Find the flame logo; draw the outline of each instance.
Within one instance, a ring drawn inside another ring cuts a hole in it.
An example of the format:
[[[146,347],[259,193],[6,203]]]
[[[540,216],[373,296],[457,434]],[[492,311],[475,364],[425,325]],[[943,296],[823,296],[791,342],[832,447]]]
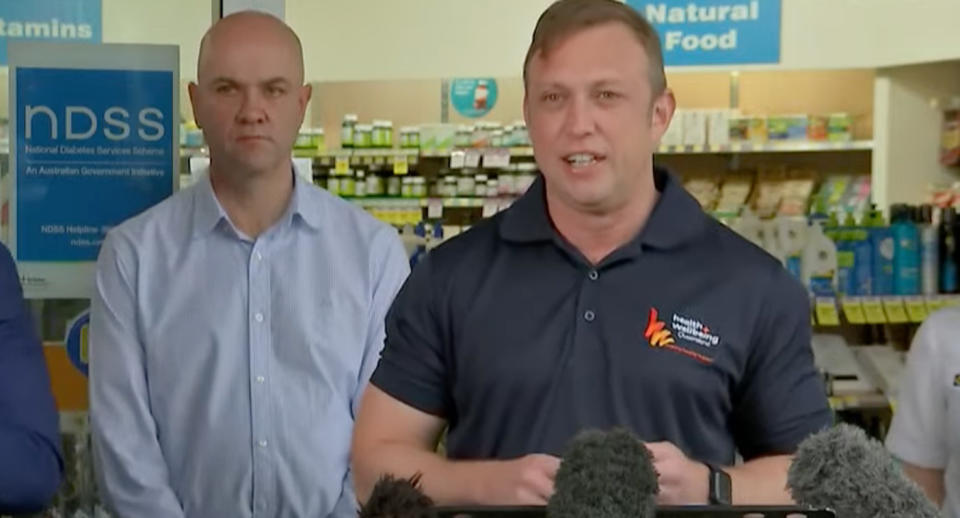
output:
[[[669,330],[665,329],[666,324],[658,319],[658,311],[654,308],[650,308],[649,321],[644,336],[652,347],[666,347],[664,346],[675,344],[672,334]]]

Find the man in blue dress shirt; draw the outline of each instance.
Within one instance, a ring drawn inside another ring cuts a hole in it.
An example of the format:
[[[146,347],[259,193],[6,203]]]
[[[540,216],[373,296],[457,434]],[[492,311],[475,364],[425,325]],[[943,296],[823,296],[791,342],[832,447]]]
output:
[[[48,504],[59,486],[63,469],[58,428],[58,417],[50,386],[49,377],[41,346],[25,304],[16,267],[8,249],[0,243],[0,514],[38,512]]]
[[[350,517],[357,515],[349,464],[350,438],[362,391],[376,364],[383,341],[385,313],[408,272],[408,262],[397,232],[359,209],[306,182],[292,172],[290,153],[312,91],[304,82],[302,50],[297,36],[282,21],[265,14],[242,12],[218,21],[203,38],[198,60],[198,80],[189,89],[197,124],[203,129],[210,153],[210,173],[202,180],[109,232],[101,250],[92,307],[90,376],[91,416],[98,481],[108,508],[121,518]]]

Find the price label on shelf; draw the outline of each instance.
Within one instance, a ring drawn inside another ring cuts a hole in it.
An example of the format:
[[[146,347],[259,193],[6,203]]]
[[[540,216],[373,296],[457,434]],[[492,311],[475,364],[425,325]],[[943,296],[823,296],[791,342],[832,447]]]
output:
[[[819,325],[824,326],[838,326],[840,323],[839,314],[837,308],[836,299],[829,297],[817,297],[815,304],[816,319]]]
[[[393,161],[393,171],[394,175],[405,175],[408,173],[409,169],[408,157],[405,155],[395,155]]]
[[[867,323],[872,324],[881,324],[886,323],[887,319],[882,300],[879,298],[872,297],[863,299],[862,304],[866,318]]]
[[[350,166],[350,160],[349,156],[337,156],[335,160],[335,174],[337,175],[344,176],[348,174]]]
[[[842,299],[841,305],[847,321],[852,324],[864,324],[867,322],[863,308],[861,299],[854,297],[846,297]]]
[[[897,324],[910,322],[905,308],[904,301],[901,297],[888,297],[883,300],[884,310],[889,323]]]
[[[941,297],[937,295],[933,295],[925,297],[925,301],[928,314],[933,313],[937,311],[943,307],[942,304]]]
[[[916,323],[920,323],[924,321],[928,315],[925,300],[921,297],[910,297],[905,300],[907,312],[910,322]]]

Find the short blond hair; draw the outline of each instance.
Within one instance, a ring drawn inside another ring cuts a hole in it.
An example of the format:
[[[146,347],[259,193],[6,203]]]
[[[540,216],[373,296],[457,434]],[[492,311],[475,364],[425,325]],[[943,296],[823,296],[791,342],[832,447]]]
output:
[[[526,86],[528,68],[531,61],[538,52],[548,54],[552,48],[564,39],[578,32],[596,26],[608,23],[620,23],[630,30],[644,49],[649,61],[649,71],[650,83],[653,96],[657,96],[667,88],[661,45],[659,36],[651,24],[633,8],[617,0],[557,0],[540,15],[523,65],[523,79]]]

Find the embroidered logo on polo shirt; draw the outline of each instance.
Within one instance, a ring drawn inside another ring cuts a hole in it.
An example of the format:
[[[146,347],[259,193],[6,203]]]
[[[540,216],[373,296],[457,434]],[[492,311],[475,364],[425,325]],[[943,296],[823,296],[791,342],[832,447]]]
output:
[[[675,342],[670,331],[665,329],[666,324],[658,319],[658,312],[656,308],[650,308],[649,321],[644,336],[652,347],[663,347],[674,344]]]
[[[709,364],[713,363],[713,359],[702,354],[677,345],[673,335],[675,331],[679,338],[708,347],[712,347],[719,343],[719,337],[710,333],[710,329],[697,321],[674,314],[671,323],[671,329],[667,329],[667,324],[659,318],[659,311],[651,306],[649,317],[644,336],[651,347],[665,349],[685,355],[702,363]]]
[[[956,387],[960,387],[960,374],[956,374],[953,380],[953,386]]]
[[[719,344],[720,338],[717,334],[712,334],[710,328],[702,324],[700,321],[674,313],[672,320],[672,325],[677,334],[680,339],[695,343],[704,347],[711,348]]]

